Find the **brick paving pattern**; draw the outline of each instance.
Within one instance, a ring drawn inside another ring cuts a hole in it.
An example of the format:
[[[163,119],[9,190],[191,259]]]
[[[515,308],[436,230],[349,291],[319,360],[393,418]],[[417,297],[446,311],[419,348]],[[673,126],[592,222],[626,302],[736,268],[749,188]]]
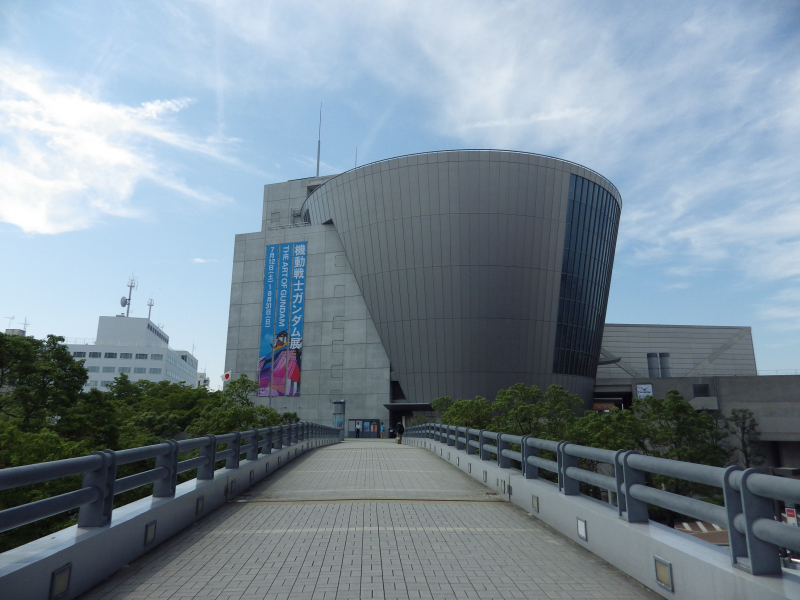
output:
[[[307,453],[249,491],[248,495],[217,510],[82,596],[83,600],[124,600],[167,599],[219,600],[448,599],[654,599],[660,597],[515,506],[488,493],[486,488],[425,450],[378,440],[345,443]]]

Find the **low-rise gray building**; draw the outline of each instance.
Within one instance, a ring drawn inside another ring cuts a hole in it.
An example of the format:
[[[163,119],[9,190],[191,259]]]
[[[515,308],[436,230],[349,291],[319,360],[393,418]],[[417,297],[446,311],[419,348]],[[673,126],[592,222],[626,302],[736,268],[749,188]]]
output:
[[[677,390],[698,410],[718,411],[727,418],[734,409],[749,409],[756,418],[768,464],[774,466],[800,466],[800,375],[758,375],[750,327],[732,327],[606,324],[595,386],[594,408],[601,410],[614,406],[628,407],[634,398],[643,398],[650,395],[663,398],[669,390]]]

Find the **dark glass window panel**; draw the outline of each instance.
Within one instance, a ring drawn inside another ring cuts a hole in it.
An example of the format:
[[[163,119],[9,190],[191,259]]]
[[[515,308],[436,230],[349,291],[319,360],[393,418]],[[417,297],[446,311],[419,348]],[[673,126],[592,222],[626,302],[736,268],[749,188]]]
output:
[[[569,192],[568,221],[570,225],[565,234],[561,284],[554,356],[554,368],[556,373],[579,375],[589,377],[595,377],[600,348],[609,286],[619,220],[619,206],[615,197],[602,187],[583,178],[571,175]]]

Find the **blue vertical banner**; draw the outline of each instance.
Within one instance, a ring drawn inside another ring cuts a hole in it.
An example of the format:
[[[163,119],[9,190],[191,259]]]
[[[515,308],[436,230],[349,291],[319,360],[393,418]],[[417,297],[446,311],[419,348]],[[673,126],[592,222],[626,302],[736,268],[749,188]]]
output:
[[[304,315],[305,284],[307,241],[267,246],[264,285],[264,305],[259,365],[259,396],[299,396]]]
[[[275,305],[277,290],[279,245],[267,245],[265,255],[265,267],[263,301],[263,307],[258,372],[259,389],[258,396],[270,396],[272,377],[272,346],[275,330]]]
[[[290,353],[294,368],[287,372],[287,379],[285,396],[298,396],[300,387],[301,360],[304,320],[304,310],[307,246],[307,242],[296,242],[293,249],[290,326]]]

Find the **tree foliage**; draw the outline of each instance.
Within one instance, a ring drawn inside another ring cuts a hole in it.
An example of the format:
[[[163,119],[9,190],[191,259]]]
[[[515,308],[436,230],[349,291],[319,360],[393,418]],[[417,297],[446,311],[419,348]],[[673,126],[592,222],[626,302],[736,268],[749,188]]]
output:
[[[762,450],[759,446],[760,436],[757,422],[752,412],[748,409],[734,409],[726,420],[725,426],[734,441],[730,448],[744,468],[748,468],[762,464],[764,457]]]
[[[48,419],[59,418],[77,403],[83,387],[89,376],[81,361],[75,361],[64,343],[64,338],[50,335],[44,341],[29,337],[0,334],[0,412],[4,417],[16,421],[24,431],[36,431],[47,425]]]
[[[275,410],[269,407],[255,404],[252,399],[258,389],[258,383],[249,379],[247,375],[242,374],[238,379],[230,382],[226,387],[215,399],[213,403],[207,403],[197,418],[190,423],[187,429],[194,435],[211,434],[222,434],[230,432],[256,428],[261,428],[283,424],[290,424],[299,422],[299,416],[294,412],[287,412],[280,414]]]
[[[159,443],[166,439],[211,433],[222,434],[238,430],[299,422],[298,414],[291,412],[278,414],[275,410],[255,404],[253,400],[257,386],[245,376],[230,383],[223,392],[193,387],[184,383],[132,381],[122,373],[106,391],[95,389],[82,391],[88,376],[82,362],[74,359],[60,337],[50,336],[45,340],[0,334],[0,469],[85,455],[94,450],[117,450]],[[80,477],[76,476],[5,491],[0,494],[0,510],[61,494],[80,487]],[[74,522],[76,511],[72,511],[0,534],[0,551],[4,551],[62,528]],[[115,497],[116,506],[151,494],[151,486],[144,486]],[[152,460],[119,466],[118,477],[131,475],[153,467]],[[181,477],[194,476],[189,472]]]

